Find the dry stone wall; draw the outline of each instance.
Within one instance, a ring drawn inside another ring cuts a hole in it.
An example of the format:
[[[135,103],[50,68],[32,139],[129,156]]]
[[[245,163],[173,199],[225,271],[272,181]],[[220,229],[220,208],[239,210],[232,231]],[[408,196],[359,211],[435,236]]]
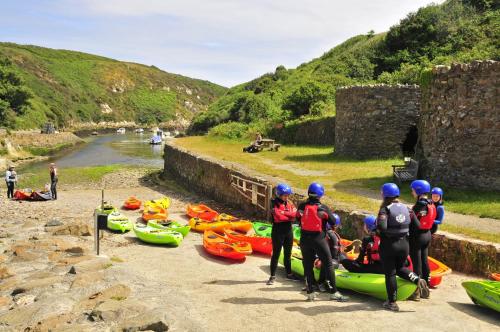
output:
[[[417,125],[420,103],[420,88],[415,85],[398,85],[394,86],[384,85],[372,85],[368,86],[358,86],[337,88],[336,96],[335,153],[346,157],[359,158],[393,157],[402,154],[402,146],[411,128]]]
[[[205,156],[201,156],[174,145],[166,145],[164,157],[165,161],[165,167],[164,171],[174,175],[179,182],[192,190],[224,203],[232,207],[241,209],[251,215],[262,219],[266,217],[265,211],[257,209],[250,203],[244,199],[228,185],[231,172],[247,179],[264,184],[277,185],[278,179],[254,173],[238,165],[225,163]],[[446,233],[438,232],[433,235],[433,240],[430,251],[432,256],[450,266],[453,270],[482,276],[486,276],[491,272],[500,271],[500,245],[494,245],[479,241],[471,241]],[[348,239],[360,238],[364,237],[363,222],[368,213],[350,210],[346,208],[337,206],[332,200],[325,197],[324,202],[333,207],[336,213],[340,216],[342,221],[341,236]],[[294,194],[292,198],[295,204],[304,199],[306,191],[298,188],[293,188]]]
[[[333,116],[317,119],[312,119],[305,121],[294,123],[294,122],[286,124],[281,128],[274,129],[271,135],[274,138],[280,143],[286,144],[309,145],[314,145],[333,146],[335,141],[335,117]]]
[[[449,186],[479,188],[494,190],[500,190],[500,107],[499,92],[500,62],[490,61],[477,61],[470,64],[455,64],[450,67],[442,66],[435,67],[427,79],[427,83],[422,88],[421,119],[419,125],[420,140],[419,149],[419,156],[421,160],[421,174],[435,182],[442,182]]]

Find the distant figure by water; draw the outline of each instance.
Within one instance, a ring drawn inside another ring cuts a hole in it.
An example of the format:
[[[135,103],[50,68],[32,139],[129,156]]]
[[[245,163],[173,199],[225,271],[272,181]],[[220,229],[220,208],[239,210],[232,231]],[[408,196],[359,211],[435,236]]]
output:
[[[6,172],[5,179],[7,187],[7,197],[11,199],[14,197],[14,191],[15,185],[17,182],[17,174],[15,170],[15,166],[11,165]]]
[[[53,200],[57,200],[57,189],[58,175],[58,171],[56,166],[55,163],[51,163],[49,167],[50,176],[51,182],[50,189],[52,197]]]

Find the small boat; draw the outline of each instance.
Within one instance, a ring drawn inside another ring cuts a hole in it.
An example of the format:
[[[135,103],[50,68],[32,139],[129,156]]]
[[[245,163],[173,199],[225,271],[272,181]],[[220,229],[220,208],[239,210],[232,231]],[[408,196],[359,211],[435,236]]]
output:
[[[136,128],[134,132],[138,134],[143,134],[144,130],[143,128]]]
[[[96,136],[99,134],[97,131],[93,131],[91,134],[91,135]]]
[[[272,228],[272,224],[261,221],[255,221],[251,224],[253,224],[253,228],[255,233],[256,234],[263,237],[271,237]]]
[[[154,228],[165,229],[175,231],[180,233],[185,237],[189,232],[191,228],[189,225],[183,225],[175,221],[169,220],[163,221],[165,220],[150,220],[147,225]]]
[[[115,211],[110,214],[109,214],[107,222],[107,228],[114,231],[120,231],[124,233],[131,230],[133,226],[132,222],[128,218],[117,211]]]
[[[236,241],[220,235],[212,231],[205,231],[203,238],[203,245],[206,251],[212,255],[219,256],[231,259],[240,260],[244,260],[246,256],[252,254],[252,247],[248,242]]]
[[[191,218],[189,221],[189,226],[190,226],[192,230],[199,232],[204,232],[210,230],[215,232],[222,233],[225,229],[230,227],[230,223],[226,221],[214,221],[212,222],[208,221],[198,218]]]
[[[153,136],[150,140],[150,144],[155,145],[161,145],[163,142],[162,137],[157,135]]]
[[[491,273],[490,275],[491,279],[496,281],[500,281],[500,273]]]
[[[149,207],[147,206],[155,207],[159,207],[164,209],[168,209],[170,207],[171,201],[169,197],[165,196],[165,197],[159,199],[146,201],[144,203],[144,207]]]
[[[236,220],[238,221],[233,221],[229,222],[229,227],[230,229],[246,233],[252,229],[253,228],[253,224],[248,220]]]
[[[468,295],[475,304],[489,308],[498,312],[500,312],[500,281],[475,280],[462,282],[462,285],[465,289]]]
[[[115,131],[119,134],[125,134],[126,133],[126,129],[124,128],[120,128]]]
[[[136,210],[140,208],[141,206],[141,201],[136,198],[137,197],[131,196],[124,202],[123,207],[124,208],[130,210]]]
[[[148,206],[144,208],[142,215],[142,219],[147,222],[147,221],[152,220],[167,220],[168,215],[166,210],[160,207],[159,207]]]
[[[443,263],[429,256],[428,258],[428,262],[430,271],[430,279],[429,283],[431,287],[435,287],[439,285],[442,281],[442,277],[452,272],[451,268],[450,268]],[[410,264],[409,269],[413,271],[413,264],[410,257],[408,257],[408,260]]]
[[[141,224],[135,224],[133,229],[137,237],[142,241],[147,243],[158,244],[164,244],[174,246],[179,246],[184,238],[181,233],[175,231],[156,228]]]
[[[202,219],[205,221],[214,221],[218,217],[219,213],[207,206],[203,204],[198,204],[200,205],[188,205],[187,208],[187,215],[191,217],[192,218],[197,218]]]
[[[95,213],[99,214],[103,213],[104,214],[110,215],[111,213],[116,211],[116,208],[112,205],[106,202],[103,203],[105,204],[97,206],[95,210]]]
[[[387,293],[385,283],[385,278],[384,274],[355,273],[342,270],[335,270],[336,278],[336,285],[338,288],[351,290],[356,292],[374,297],[381,300],[387,300]],[[405,300],[413,294],[418,287],[414,284],[398,277],[397,278],[397,300]],[[302,255],[299,247],[293,247],[291,259],[292,271],[294,274],[304,277],[304,271],[302,261]],[[314,275],[317,281],[319,279],[320,269],[316,267],[314,269]],[[279,262],[283,265],[283,251],[279,258]]]
[[[268,255],[272,255],[272,241],[269,237],[254,236],[250,236],[240,232],[228,229],[225,229],[224,232],[225,236],[231,239],[250,243],[251,247],[254,252],[259,252]]]

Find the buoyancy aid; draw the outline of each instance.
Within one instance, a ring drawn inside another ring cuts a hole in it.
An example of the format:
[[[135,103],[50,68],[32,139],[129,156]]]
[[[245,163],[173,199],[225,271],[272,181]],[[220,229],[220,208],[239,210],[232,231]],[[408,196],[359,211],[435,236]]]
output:
[[[301,217],[301,229],[305,231],[317,232],[321,232],[323,229],[323,221],[318,214],[318,204],[305,204],[304,211]]]
[[[436,207],[431,201],[427,201],[427,211],[423,213],[425,214],[420,213],[420,219],[419,217],[420,225],[420,229],[423,230],[429,230],[431,229],[433,225],[437,215]]]
[[[367,254],[369,262],[381,261],[380,260],[379,248],[380,246],[380,237],[376,235],[372,235],[373,242],[368,243],[367,250]]]

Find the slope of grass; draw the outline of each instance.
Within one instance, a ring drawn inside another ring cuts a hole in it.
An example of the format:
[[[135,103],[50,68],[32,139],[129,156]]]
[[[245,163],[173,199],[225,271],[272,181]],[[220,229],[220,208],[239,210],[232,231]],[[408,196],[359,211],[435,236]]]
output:
[[[123,62],[85,53],[9,43],[0,43],[0,59],[7,59],[9,65],[22,79],[33,95],[28,106],[24,112],[16,117],[14,127],[21,128],[34,128],[49,120],[60,126],[81,122],[96,121],[120,121],[125,120],[146,123],[159,123],[174,119],[179,116],[189,120],[195,112],[204,110],[208,104],[224,93],[225,88],[212,83],[165,72],[155,67]],[[101,111],[100,104],[107,104],[113,109],[112,113],[106,114]],[[192,103],[190,107],[186,106],[185,102]]]

